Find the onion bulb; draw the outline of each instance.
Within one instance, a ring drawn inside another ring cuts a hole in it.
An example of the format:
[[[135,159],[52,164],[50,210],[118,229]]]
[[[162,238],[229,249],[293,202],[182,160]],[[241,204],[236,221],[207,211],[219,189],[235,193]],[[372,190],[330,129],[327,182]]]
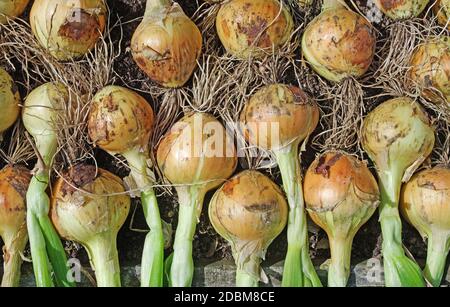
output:
[[[450,105],[450,38],[444,36],[442,37],[431,40],[419,46],[416,49],[411,58],[410,63],[411,67],[410,74],[410,78],[413,83],[421,88],[423,97],[435,103],[439,103],[443,99]]]
[[[340,152],[328,152],[317,157],[308,169],[304,181],[305,200],[307,209],[312,220],[326,232],[329,238],[331,253],[331,262],[328,274],[328,286],[345,287],[350,274],[351,252],[353,238],[362,225],[373,215],[379,203],[379,190],[376,180],[365,164],[354,157]]]
[[[422,171],[412,177],[410,181],[406,183],[402,191],[401,206],[401,210],[403,214],[407,219],[420,233],[422,237],[428,239],[428,248],[426,266],[424,272],[426,279],[436,287],[440,285],[446,265],[446,259],[450,249],[450,169],[447,167],[435,167],[435,168]]]
[[[3,252],[3,260],[4,272],[1,285],[3,287],[15,287],[19,286],[22,260],[22,255],[28,240],[26,222],[26,193],[31,177],[29,170],[19,166],[7,166],[0,171],[0,235],[4,243]]]
[[[0,68],[0,111],[1,109],[0,118],[0,133],[4,132],[7,129],[14,123],[19,115],[20,107],[19,109],[20,100],[20,96],[17,88],[12,78],[4,69]]]
[[[67,257],[63,246],[49,218],[50,201],[46,191],[49,183],[49,169],[52,165],[53,158],[57,150],[57,134],[55,124],[64,104],[68,102],[69,96],[68,90],[61,83],[46,83],[33,90],[25,100],[22,115],[22,120],[27,131],[33,138],[40,157],[27,192],[27,226],[36,282],[37,287],[48,287],[54,285],[52,274],[53,269],[57,286],[72,286],[73,282],[68,281]]]
[[[57,180],[53,189],[51,208],[51,218],[58,232],[63,238],[80,243],[85,247],[89,255],[96,277],[98,287],[117,287],[121,286],[120,277],[120,270],[116,245],[116,240],[118,232],[126,220],[130,207],[130,198],[126,195],[122,180],[106,170],[98,169],[94,166],[81,164],[73,167]]]
[[[267,249],[274,239],[279,235],[286,225],[288,208],[285,198],[278,186],[266,176],[257,171],[247,170],[235,176],[224,184],[214,195],[209,205],[209,218],[216,231],[230,243],[237,267],[236,278],[236,286],[243,287],[257,287],[262,275],[260,264],[264,258]]]
[[[0,1],[0,24],[5,23],[7,20],[6,16],[12,18],[20,16],[23,13],[27,6],[29,2],[29,0],[2,0],[4,1]]]
[[[30,13],[30,24],[33,33],[41,45],[49,51],[52,56],[59,60],[63,61],[81,57],[92,49],[104,31],[107,17],[107,10],[104,0],[35,0]]]
[[[389,17],[396,20],[401,19],[407,19],[419,16],[428,4],[429,0],[375,0],[374,2],[381,11]]]
[[[306,214],[304,210],[304,205],[299,158],[299,145],[311,134],[318,124],[319,114],[319,109],[316,103],[297,87],[280,84],[274,84],[263,87],[252,96],[240,115],[242,128],[246,137],[250,144],[273,152],[277,160],[282,176],[284,188],[286,192],[290,208],[288,230],[288,250],[284,267],[283,286],[321,286],[320,281],[309,256],[309,242],[307,233]]]
[[[385,273],[385,281],[387,286],[425,286],[419,266],[406,256],[401,243],[401,230],[402,226],[398,210],[401,183],[406,181],[422,163],[432,151],[435,141],[434,130],[427,116],[418,103],[406,97],[401,97],[386,101],[370,112],[364,121],[362,132],[362,146],[376,166],[379,179],[379,185],[381,192],[380,219],[383,238],[383,253]]]
[[[449,23],[450,17],[450,1],[448,0],[436,0],[436,1],[433,7],[433,10],[437,17],[438,23],[443,26],[446,26],[450,31],[450,21]]]
[[[202,44],[202,36],[197,26],[186,15],[178,3],[176,3],[171,0],[147,0],[147,5],[144,17],[140,24],[133,35],[131,43],[131,49],[134,60],[143,71],[154,81],[163,86],[171,88],[177,88],[183,86],[189,79],[197,65],[197,60],[201,54]]]
[[[162,139],[157,149],[157,160],[159,167],[166,178],[174,185],[178,195],[179,203],[179,216],[174,245],[174,251],[172,263],[170,270],[170,285],[178,287],[183,286],[190,286],[192,282],[194,267],[192,256],[192,242],[197,224],[202,210],[203,202],[206,192],[219,186],[232,175],[237,165],[237,155],[233,140],[219,121],[211,115],[204,113],[190,113],[177,122]]]
[[[219,38],[227,51],[234,56],[241,58],[246,58],[250,56],[260,58],[267,54],[275,52],[287,42],[288,42],[292,35],[294,26],[292,17],[287,7],[278,0],[232,0],[223,3],[216,17],[216,27]]]
[[[88,129],[90,137],[94,144],[113,155],[120,154],[125,157],[131,170],[131,177],[141,191],[141,199],[147,223],[150,229],[145,241],[141,267],[141,286],[163,286],[164,241],[162,223],[155,193],[152,187],[154,180],[154,175],[147,164],[150,158],[148,146],[154,125],[154,116],[152,108],[146,100],[135,92],[119,86],[106,86],[94,96],[88,123]]]
[[[374,58],[376,39],[375,32],[371,24],[362,16],[346,8],[337,0],[325,0],[322,9],[322,13],[315,18],[307,27],[302,38],[302,52],[307,61],[318,74],[330,81],[338,82],[348,77],[361,77],[369,68]]]

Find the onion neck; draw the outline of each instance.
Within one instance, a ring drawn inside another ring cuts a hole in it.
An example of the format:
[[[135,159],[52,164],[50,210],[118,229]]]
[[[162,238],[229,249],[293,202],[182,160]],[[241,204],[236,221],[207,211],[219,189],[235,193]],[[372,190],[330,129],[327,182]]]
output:
[[[331,9],[337,9],[345,7],[340,0],[323,0],[322,8],[322,12],[323,11]]]
[[[1,284],[1,287],[18,287],[20,283],[21,267],[22,262],[22,258],[21,254],[23,254],[26,244],[28,240],[27,231],[25,224],[18,231],[14,231],[9,233],[2,234],[3,242],[4,240],[5,245],[3,249],[4,255],[4,272]]]
[[[439,287],[441,283],[445,270],[447,257],[449,252],[450,246],[450,232],[444,232],[441,230],[436,230],[431,233],[428,238],[428,244],[426,265],[424,271],[424,275],[427,280],[435,287]]]
[[[283,286],[322,286],[309,255],[309,242],[307,228],[306,211],[305,213],[300,160],[298,154],[299,141],[289,147],[279,151],[275,152],[279,168],[282,176],[283,185],[289,204],[288,231],[288,249],[285,261],[283,279]]]
[[[35,137],[36,148],[41,156],[43,161],[42,161],[45,165],[45,167],[50,167],[52,163],[54,155],[56,154],[57,148],[57,140],[55,135],[51,134],[47,135],[40,135]]]
[[[109,232],[107,232],[97,236],[87,243],[86,245],[95,274],[98,287],[121,287],[120,274],[120,269],[116,241],[116,234]]]
[[[244,263],[242,267],[240,268],[238,267],[236,271],[236,286],[239,287],[258,287],[259,285],[259,278],[253,275],[248,273],[249,272],[260,272],[261,269],[260,264],[260,259],[253,259],[256,257],[250,257],[248,262]]]
[[[192,252],[192,245],[196,229],[202,209],[205,192],[203,188],[199,185],[176,187],[179,201],[179,216],[173,248],[174,250],[172,265],[170,269],[170,285],[176,287],[191,287],[194,271],[194,266]]]
[[[346,287],[350,273],[351,257],[351,253],[353,238],[349,238],[329,237],[331,256],[331,263],[329,268],[328,277],[328,287]]]
[[[144,13],[144,18],[152,17],[159,14],[164,11],[171,7],[171,6],[173,2],[170,0],[147,0],[146,4],[145,15]]]

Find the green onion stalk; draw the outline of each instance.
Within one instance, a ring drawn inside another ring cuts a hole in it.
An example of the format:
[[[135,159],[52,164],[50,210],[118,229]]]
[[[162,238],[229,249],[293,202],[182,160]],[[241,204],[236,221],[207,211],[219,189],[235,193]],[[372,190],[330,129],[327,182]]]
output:
[[[79,164],[70,168],[56,181],[52,191],[51,212],[51,218],[60,235],[66,239],[80,243],[86,248],[95,274],[98,287],[121,287],[120,268],[116,243],[118,232],[127,219],[130,207],[130,198],[126,193],[122,179],[107,171],[88,164]]]
[[[275,155],[282,176],[283,184],[289,205],[288,234],[288,249],[285,261],[282,286],[321,286],[321,282],[316,272],[309,253],[309,243],[306,214],[304,203],[301,171],[299,157],[299,145],[306,140],[318,124],[319,112],[318,106],[302,91],[297,87],[280,84],[272,84],[264,87],[254,94],[246,105],[241,114],[241,123],[247,139],[251,144],[267,150],[271,150]]]
[[[141,201],[145,217],[150,230],[145,239],[141,267],[141,287],[162,287],[164,274],[164,243],[163,226],[155,193],[153,187],[156,178],[149,165],[149,142],[153,131],[154,121],[154,116],[152,108],[144,98],[129,89],[117,86],[107,86],[98,92],[93,99],[93,104],[89,119],[89,134],[95,145],[113,155],[120,154],[126,159],[131,170],[130,175],[141,194]]]
[[[434,131],[427,116],[418,103],[408,98],[402,97],[386,101],[372,111],[365,119],[362,130],[362,146],[376,166],[381,194],[380,218],[383,240],[383,254],[386,286],[424,286],[425,284],[420,268],[414,261],[406,256],[403,248],[401,235],[402,227],[398,206],[402,182],[406,182],[432,151],[435,142]]]
[[[179,204],[179,217],[174,241],[172,261],[170,268],[165,268],[169,273],[169,285],[176,287],[189,287],[192,283],[194,271],[194,263],[192,253],[192,245],[196,229],[202,210],[204,197],[208,191],[217,187],[232,175],[237,165],[236,149],[232,140],[221,123],[214,117],[206,113],[189,113],[176,123],[162,139],[157,149],[157,162],[166,179],[174,185],[177,192]]]
[[[4,242],[3,253],[3,275],[1,285],[3,287],[19,287],[20,281],[22,258],[28,239],[26,223],[26,203],[25,199],[28,186],[31,178],[30,171],[26,168],[15,165],[8,165],[0,171],[0,235]]]
[[[57,148],[57,137],[54,124],[58,111],[63,109],[62,105],[67,102],[69,95],[67,89],[60,83],[46,83],[33,90],[25,100],[22,118],[25,127],[29,134],[34,138],[35,146],[38,156],[38,161],[26,195],[27,205],[27,225],[36,284],[39,287],[62,286],[67,287],[75,285],[69,279],[67,257],[61,241],[49,217],[50,200],[46,192],[49,184],[49,173]],[[54,274],[53,280],[52,270]]]
[[[237,268],[236,273],[236,287],[257,287],[260,280],[264,278],[260,265],[265,256],[267,249],[271,243],[282,231],[286,225],[288,212],[288,206],[282,192],[276,184],[266,176],[259,172],[252,170],[246,170],[235,176],[225,183],[214,195],[209,206],[209,218],[216,231],[230,243]]]
[[[437,288],[440,285],[445,271],[447,258],[450,248],[450,169],[448,166],[440,165],[433,168],[424,170],[414,175],[409,182],[405,184],[402,190],[402,194],[400,206],[402,214],[419,232],[423,238],[427,238],[427,244],[428,246],[426,264],[424,271],[424,275],[427,281]]]

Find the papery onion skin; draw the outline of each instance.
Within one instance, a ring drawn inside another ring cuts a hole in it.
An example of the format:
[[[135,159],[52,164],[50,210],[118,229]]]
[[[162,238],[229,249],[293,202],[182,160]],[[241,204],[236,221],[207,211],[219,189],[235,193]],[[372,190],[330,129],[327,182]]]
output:
[[[23,13],[27,6],[29,2],[29,0],[2,0],[4,1],[0,1],[0,24],[5,23],[7,21],[6,17],[2,16],[2,14],[7,16],[11,18],[14,18],[19,16]]]
[[[185,116],[173,126],[173,127],[163,138],[158,146],[157,155],[158,164],[165,176],[172,184],[181,185],[198,184],[203,186],[205,190],[209,190],[219,186],[226,179],[231,176],[236,168],[237,164],[236,150],[231,137],[229,137],[223,125],[214,117],[206,113],[192,113]],[[208,151],[207,147],[207,143],[213,142],[217,138],[220,143],[216,144],[217,151],[215,155]],[[215,130],[215,135],[210,135],[204,128],[208,126]]]
[[[435,286],[439,286],[443,277],[446,260],[450,246],[450,170],[448,167],[438,166],[434,168],[423,170],[413,176],[410,181],[405,184],[402,190],[400,206],[403,216],[418,230],[422,237],[428,239],[428,248],[427,265],[425,268],[424,273],[428,280]]]
[[[1,109],[0,118],[0,133],[1,133],[10,127],[17,119],[20,110],[19,106],[20,102],[20,95],[17,87],[11,77],[4,69],[0,68],[0,111]]]
[[[22,261],[22,255],[28,240],[26,222],[26,193],[31,177],[30,171],[24,167],[8,165],[0,171],[0,235],[5,245],[3,248],[3,261],[4,269],[1,287],[15,287],[19,286],[20,276],[20,269]]]
[[[339,6],[339,7],[326,9],[309,24],[304,33],[302,39],[302,50],[306,59],[317,73],[328,80],[338,82],[348,77],[361,77],[369,68],[374,58],[376,39],[374,30],[371,24],[363,17],[354,12],[347,9],[345,7]]]
[[[104,0],[69,0],[61,2],[60,0],[35,0],[30,13],[30,23],[33,33],[43,47],[48,49],[52,56],[59,60],[64,61],[83,56],[93,48],[105,29],[107,17],[107,10]]]
[[[281,11],[281,6],[279,0],[233,0],[223,3],[216,18],[216,27],[218,35],[223,45],[228,52],[233,55],[240,58],[246,58],[250,56],[260,58],[277,50],[290,39],[294,27],[292,17],[284,5]]]
[[[119,86],[106,86],[94,96],[88,123],[88,129],[91,140],[102,149],[111,153],[122,153],[134,149],[141,151],[147,150],[150,137],[153,130],[154,118],[153,110],[145,98],[133,91]]]
[[[389,17],[394,20],[411,18],[419,16],[428,4],[429,0],[375,0],[374,2],[381,11]]]
[[[148,12],[134,33],[131,42],[131,49],[134,60],[143,71],[155,82],[165,87],[172,88],[182,87],[189,79],[197,65],[197,61],[201,53],[202,45],[202,36],[198,28],[192,20],[185,14],[178,3],[173,3],[167,7],[161,7],[147,16]]]
[[[116,243],[117,233],[126,221],[130,207],[130,198],[125,192],[122,180],[118,177],[107,171],[88,165],[81,164],[75,166],[56,181],[53,190],[51,209],[51,218],[59,234],[66,239],[81,243],[87,250],[97,277],[98,286],[120,286],[120,269],[118,262]]]
[[[259,265],[272,241],[280,234],[286,225],[288,208],[287,203],[279,187],[266,176],[257,171],[247,170],[230,179],[215,193],[210,203],[209,210],[210,221],[217,232],[231,244],[235,260],[238,267],[237,272],[237,286],[256,286],[261,274]],[[247,283],[247,277],[252,281]]]
[[[442,37],[433,39],[423,44],[418,46],[411,58],[410,62],[411,68],[409,75],[413,83],[419,86],[422,90],[422,96],[427,99],[435,103],[440,103],[442,100],[441,96],[443,96],[446,103],[450,104],[450,38],[443,35]],[[442,95],[436,94],[437,89]]]
[[[253,95],[245,106],[241,114],[241,122],[246,138],[251,144],[256,145],[268,150],[280,150],[290,145],[294,146],[298,146],[299,142],[308,137],[317,126],[319,118],[319,109],[316,103],[299,88],[294,86],[289,86],[281,84],[274,84],[263,87]]]
[[[436,2],[433,7],[433,10],[437,17],[438,23],[443,26],[446,26],[449,31],[450,29],[450,21],[449,23],[450,15],[450,1],[448,0],[436,0]]]

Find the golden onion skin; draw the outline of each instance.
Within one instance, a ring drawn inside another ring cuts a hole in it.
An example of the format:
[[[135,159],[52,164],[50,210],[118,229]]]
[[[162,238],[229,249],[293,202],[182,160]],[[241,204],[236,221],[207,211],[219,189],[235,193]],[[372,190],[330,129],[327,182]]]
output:
[[[419,16],[425,8],[429,1],[430,0],[375,0],[374,2],[381,11],[389,17],[394,20],[411,18]]]
[[[315,159],[309,168],[305,176],[304,185],[305,200],[309,215],[315,223],[325,230],[329,236],[333,236],[344,235],[345,237],[354,235],[359,229],[373,214],[376,209],[379,202],[380,195],[377,182],[375,178],[369,170],[366,164],[349,155],[337,152],[328,152]]]
[[[232,242],[241,241],[261,241],[261,247],[265,250],[272,241],[279,235],[286,225],[288,206],[283,194],[278,186],[266,176],[259,172],[251,170],[246,170],[235,176],[226,182],[214,195],[209,206],[209,214],[211,223],[219,234],[223,237]]]
[[[450,1],[448,0],[436,0],[436,2],[433,7],[433,10],[437,17],[438,23],[443,26],[446,26],[449,31],[450,29],[450,21],[449,23],[450,15]]]
[[[152,109],[148,102],[141,96],[135,92],[125,88],[117,86],[106,86],[94,96],[88,123],[88,129],[91,140],[102,149],[111,153],[121,153],[133,149],[137,149],[142,151],[147,149],[154,123],[154,114]]]
[[[450,233],[450,169],[443,167],[437,167],[425,170],[418,173],[413,176],[410,181],[403,186],[401,197],[400,208],[403,215],[420,233],[422,237],[426,238],[430,236],[433,230],[438,230]]]
[[[181,185],[201,184],[205,191],[218,187],[223,181],[231,176],[236,168],[237,164],[236,150],[232,138],[228,136],[227,132],[223,126],[216,118],[209,114],[205,113],[192,113],[185,116],[173,126],[171,130],[165,135],[158,146],[157,155],[157,160],[159,167],[165,176],[172,184]],[[215,155],[209,151],[209,147],[215,147],[217,151]],[[214,130],[214,134],[207,129],[208,126]],[[212,145],[216,139],[221,142]]]
[[[422,96],[427,99],[435,103],[438,103],[442,101],[441,95],[435,92],[437,90],[441,93],[447,103],[450,104],[450,38],[443,36],[444,37],[434,39],[419,46],[415,51],[411,58],[410,63],[411,69],[409,74],[411,81],[422,89]]]
[[[107,9],[104,0],[68,0],[64,1],[56,0],[35,0],[30,13],[30,22],[33,33],[42,46],[48,49],[52,56],[61,61],[69,60],[75,58],[81,57],[93,48],[103,32],[105,28],[107,17]]]
[[[260,58],[268,53],[270,54],[278,49],[289,40],[293,31],[293,22],[292,17],[285,6],[281,11],[280,2],[277,0],[232,0],[222,4],[220,9],[216,18],[216,27],[218,35],[223,45],[228,52],[233,55],[240,58],[246,58],[250,56]]]
[[[1,133],[10,127],[16,120],[19,115],[20,110],[19,106],[20,102],[20,95],[17,87],[11,77],[4,69],[0,68],[0,126],[0,133]]]
[[[298,87],[279,84],[273,84],[264,87],[257,91],[249,100],[241,114],[241,122],[247,140],[252,144],[256,144],[261,147],[268,150],[278,150],[293,144],[297,144],[311,134],[318,124],[319,116],[319,108],[311,98]],[[271,130],[272,124],[275,131]]]
[[[302,38],[302,51],[305,58],[317,73],[328,80],[338,82],[348,77],[361,77],[369,68],[373,60],[375,52],[376,37],[372,25],[363,17],[358,14],[340,6],[335,8],[326,9],[307,26]]]
[[[7,19],[7,18],[3,16],[1,15],[5,15],[11,18],[14,18],[19,16],[23,13],[27,6],[29,2],[29,0],[4,0],[0,1],[0,24],[6,23]]]
[[[134,60],[143,71],[155,82],[165,87],[172,88],[182,87],[189,79],[197,65],[197,61],[201,53],[202,45],[202,36],[198,28],[189,17],[187,17],[177,2],[168,7],[163,7],[152,15],[145,16],[143,20],[134,33],[131,42],[131,49]]]
[[[51,206],[51,217],[57,231],[63,238],[84,244],[88,244],[98,235],[108,232],[116,234],[125,222],[129,212],[130,206],[130,198],[125,192],[122,180],[108,171],[88,165],[77,165],[64,174],[63,178],[59,178],[54,185]],[[116,194],[112,197],[107,195]]]

